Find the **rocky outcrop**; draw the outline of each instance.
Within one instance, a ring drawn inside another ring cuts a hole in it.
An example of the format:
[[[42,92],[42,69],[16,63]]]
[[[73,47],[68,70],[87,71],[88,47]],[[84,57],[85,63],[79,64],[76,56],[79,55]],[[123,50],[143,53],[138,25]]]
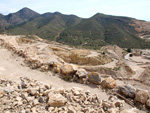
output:
[[[116,87],[116,83],[114,79],[111,77],[107,77],[109,78],[105,78],[102,82],[101,85],[103,88],[107,88],[114,89],[112,88]]]
[[[91,51],[80,49],[73,49],[69,51],[65,50],[59,51],[55,51],[56,54],[62,58],[65,62],[70,63],[81,65],[99,65],[111,62],[112,60],[111,58],[106,55],[95,52],[93,54]]]
[[[90,72],[88,75],[88,81],[95,84],[101,84],[101,77],[99,73],[95,72]]]
[[[143,104],[145,104],[149,97],[148,91],[147,90],[137,89],[135,95],[135,100]]]
[[[123,86],[119,86],[119,92],[125,96],[125,97],[129,97],[134,99],[135,98],[135,94],[136,90],[133,86],[129,85],[121,85]]]

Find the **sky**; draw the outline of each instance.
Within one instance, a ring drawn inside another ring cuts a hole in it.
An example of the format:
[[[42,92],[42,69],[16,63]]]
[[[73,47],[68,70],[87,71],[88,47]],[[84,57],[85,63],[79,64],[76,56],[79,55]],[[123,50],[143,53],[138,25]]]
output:
[[[102,13],[111,15],[122,16],[132,17],[138,19],[143,20],[150,21],[150,0],[0,0],[0,13],[7,15],[7,14],[16,12],[21,9],[25,7],[27,7],[41,14],[48,12],[56,12],[56,11],[60,12],[64,14],[73,14],[83,18],[88,18],[92,16],[97,13]]]

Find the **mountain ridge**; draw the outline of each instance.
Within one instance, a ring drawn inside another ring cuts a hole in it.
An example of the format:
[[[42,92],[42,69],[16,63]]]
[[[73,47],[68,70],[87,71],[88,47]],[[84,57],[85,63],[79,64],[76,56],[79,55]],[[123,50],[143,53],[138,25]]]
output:
[[[18,12],[7,15],[6,16],[0,15],[0,32],[6,31],[8,34],[19,35],[37,35],[43,38],[51,40],[55,40],[59,42],[67,44],[76,46],[80,46],[88,48],[98,48],[105,45],[109,44],[116,45],[123,47],[138,48],[150,48],[149,43],[142,39],[140,39],[141,35],[150,34],[150,30],[148,29],[142,29],[142,28],[146,26],[145,24],[142,24],[146,21],[137,20],[133,18],[128,17],[118,16],[107,15],[100,13],[98,13],[89,18],[81,18],[75,15],[65,15],[59,12],[49,13],[40,14],[28,8],[24,8],[18,11]],[[138,30],[140,27],[142,30]]]

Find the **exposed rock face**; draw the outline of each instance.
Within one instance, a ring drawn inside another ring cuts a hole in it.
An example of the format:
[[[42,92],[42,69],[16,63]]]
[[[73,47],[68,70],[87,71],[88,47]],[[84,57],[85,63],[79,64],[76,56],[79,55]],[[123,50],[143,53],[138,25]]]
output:
[[[99,73],[95,72],[90,72],[88,75],[88,81],[95,84],[101,84],[101,78]]]
[[[116,83],[114,79],[111,77],[107,77],[109,78],[106,78],[102,81],[101,86],[104,88],[108,88],[112,89],[112,88],[116,87]]]
[[[53,107],[60,107],[64,105],[65,105],[66,101],[67,102],[66,98],[65,98],[60,94],[49,93],[48,95],[49,101],[48,99],[48,104]]]
[[[119,86],[119,92],[125,96],[126,97],[135,98],[135,94],[136,90],[133,86],[129,85],[122,85],[124,86]]]
[[[80,65],[98,65],[107,63],[112,61],[112,59],[106,55],[101,54],[96,52],[92,53],[91,52],[91,51],[80,49],[75,49],[68,51],[64,50],[60,51],[56,51],[56,54],[59,56],[65,61],[69,63],[72,63]]]
[[[67,75],[72,74],[76,72],[78,68],[74,65],[68,64],[66,64],[61,67],[61,71],[63,75]]]
[[[76,75],[80,78],[86,78],[88,74],[88,72],[84,69],[78,69],[76,73]]]
[[[145,104],[149,97],[148,92],[147,90],[137,89],[135,95],[135,100],[143,104]]]

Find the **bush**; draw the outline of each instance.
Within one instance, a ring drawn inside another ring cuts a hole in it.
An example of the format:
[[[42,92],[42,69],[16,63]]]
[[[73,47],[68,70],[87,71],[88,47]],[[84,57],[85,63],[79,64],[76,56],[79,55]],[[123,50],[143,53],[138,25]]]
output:
[[[129,47],[126,51],[129,53],[133,52],[132,51]]]
[[[129,57],[132,57],[133,55],[134,54],[129,54]]]

